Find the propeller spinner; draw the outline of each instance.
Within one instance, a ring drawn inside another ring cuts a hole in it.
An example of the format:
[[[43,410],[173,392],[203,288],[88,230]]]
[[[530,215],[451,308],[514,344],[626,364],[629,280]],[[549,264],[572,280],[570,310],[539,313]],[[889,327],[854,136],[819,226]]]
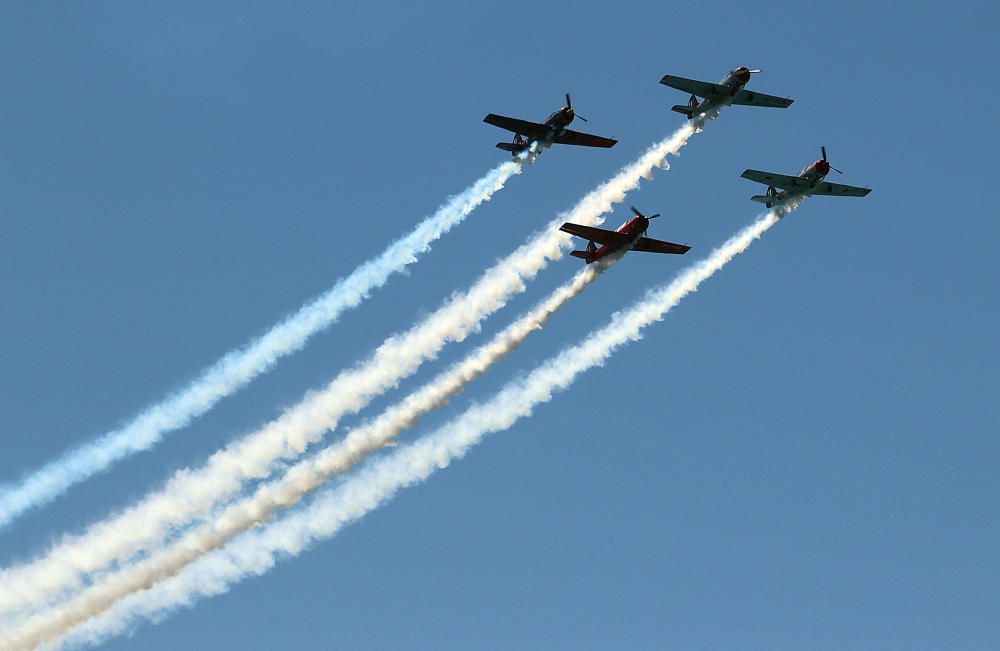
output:
[[[570,93],[567,92],[565,95],[566,103],[566,108],[569,109],[570,114],[578,118],[584,122],[589,122],[586,118],[578,114],[576,114],[572,107]]]
[[[638,216],[643,217],[649,220],[651,220],[661,216],[659,213],[649,216],[642,214],[638,209],[631,205],[631,210]]]
[[[743,84],[749,83],[752,74],[761,73],[763,69],[750,69],[744,66],[741,66],[733,71],[737,77],[738,81]]]
[[[843,172],[829,164],[827,158],[827,154],[825,148],[825,146],[821,146],[822,161],[826,163],[831,169],[839,173],[839,174],[843,174]]]

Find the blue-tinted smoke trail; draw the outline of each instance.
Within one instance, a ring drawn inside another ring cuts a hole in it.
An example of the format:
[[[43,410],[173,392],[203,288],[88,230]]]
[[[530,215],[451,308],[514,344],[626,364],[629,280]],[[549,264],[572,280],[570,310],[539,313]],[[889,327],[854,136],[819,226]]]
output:
[[[0,487],[0,527],[5,526],[30,509],[46,504],[68,489],[129,456],[152,447],[166,434],[181,428],[209,410],[220,400],[230,395],[273,367],[279,359],[302,348],[309,338],[330,325],[346,310],[357,306],[374,290],[385,284],[390,276],[416,261],[438,239],[459,223],[475,208],[492,197],[512,175],[521,172],[521,161],[509,161],[497,166],[463,192],[451,198],[408,235],[394,242],[377,257],[364,263],[318,298],[308,303],[255,341],[226,355],[188,385],[165,400],[146,409],[122,428],[109,432],[32,472],[19,482]]]

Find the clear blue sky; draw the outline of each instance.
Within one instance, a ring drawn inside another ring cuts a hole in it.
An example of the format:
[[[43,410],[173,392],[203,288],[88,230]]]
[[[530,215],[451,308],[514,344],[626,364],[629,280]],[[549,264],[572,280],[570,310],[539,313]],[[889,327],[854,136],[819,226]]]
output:
[[[541,120],[570,92],[590,131],[621,140],[612,151],[553,148],[414,267],[274,371],[163,443],[0,532],[0,564],[29,558],[58,536],[123,506],[267,419],[438,303],[683,120],[667,109],[687,97],[656,83],[665,72],[714,81],[735,65],[765,68],[752,87],[797,99],[789,110],[731,108],[627,202],[663,215],[649,234],[695,246],[685,258],[633,255],[617,266],[449,408],[427,419],[415,437],[587,332],[754,218],[759,187],[738,177],[746,166],[795,173],[826,147],[844,182],[873,187],[868,199],[812,199],[634,344],[527,420],[333,539],[262,577],[110,644],[109,648],[583,648],[772,649],[997,648],[996,605],[1000,599],[998,439],[998,221],[992,193],[998,148],[996,62],[1000,11],[991,3],[911,3],[892,10],[868,3],[573,3],[65,3],[51,6],[19,1],[0,8],[0,427],[0,479],[12,479],[121,422],[323,290],[505,156],[492,145],[505,134],[480,122],[488,111]],[[569,258],[549,270],[485,328],[493,332],[578,268]],[[453,345],[431,371],[465,350]]]

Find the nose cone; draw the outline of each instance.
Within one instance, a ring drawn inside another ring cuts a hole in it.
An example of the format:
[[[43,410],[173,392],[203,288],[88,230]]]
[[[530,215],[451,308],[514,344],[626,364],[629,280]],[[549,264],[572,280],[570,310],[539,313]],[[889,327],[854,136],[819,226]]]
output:
[[[751,74],[748,68],[743,66],[737,68],[734,72],[736,76],[740,83],[745,84],[749,82],[751,78]]]
[[[830,165],[827,161],[823,160],[818,160],[815,164],[817,172],[822,175],[827,175],[830,171]]]

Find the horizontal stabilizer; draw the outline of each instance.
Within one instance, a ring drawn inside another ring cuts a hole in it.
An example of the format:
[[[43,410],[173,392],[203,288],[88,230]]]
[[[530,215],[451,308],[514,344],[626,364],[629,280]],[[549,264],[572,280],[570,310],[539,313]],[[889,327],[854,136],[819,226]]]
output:
[[[689,118],[693,117],[694,111],[690,106],[686,105],[676,105],[671,108],[672,111],[680,113],[685,115]]]
[[[585,250],[575,250],[570,253],[571,256],[579,258],[585,260],[589,264],[593,262],[591,258],[589,253]]]
[[[762,195],[755,195],[750,198],[754,201],[766,204],[769,208],[773,204],[779,200],[776,196]]]
[[[517,145],[507,142],[500,142],[496,144],[497,148],[517,154],[529,148],[528,144]]]

